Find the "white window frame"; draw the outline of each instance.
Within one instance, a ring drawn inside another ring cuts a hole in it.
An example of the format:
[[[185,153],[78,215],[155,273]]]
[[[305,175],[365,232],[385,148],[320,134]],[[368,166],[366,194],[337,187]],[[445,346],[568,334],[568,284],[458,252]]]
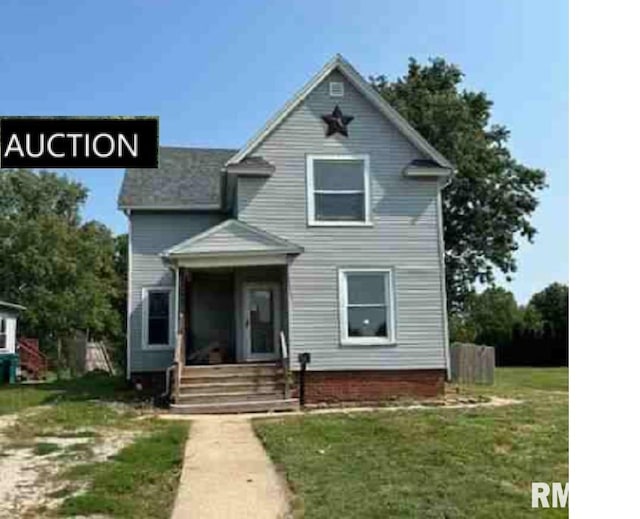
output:
[[[174,325],[175,315],[174,286],[153,286],[142,288],[142,349],[155,350],[167,350],[174,349],[175,343],[175,332]],[[169,295],[169,328],[168,332],[169,344],[149,344],[148,339],[149,298],[149,294],[154,292],[167,292]]]
[[[340,81],[331,81],[329,84],[329,96],[332,97],[344,97],[344,82]]]
[[[356,227],[371,226],[370,175],[370,164],[369,155],[365,154],[359,155],[307,155],[306,165],[307,181],[307,214],[309,226],[348,227]],[[336,191],[322,190],[316,191],[314,187],[314,160],[337,161],[362,161],[364,165],[364,191],[357,190],[349,191],[342,190]],[[316,220],[315,213],[315,193],[330,194],[364,194],[365,214],[365,221],[320,220]]]
[[[396,345],[396,322],[395,299],[395,281],[393,268],[344,268],[339,270],[339,304],[340,326],[340,341],[341,345],[350,346]],[[387,329],[388,337],[348,337],[348,283],[347,276],[353,273],[372,273],[383,274],[386,276],[385,291],[385,303],[387,310]]]

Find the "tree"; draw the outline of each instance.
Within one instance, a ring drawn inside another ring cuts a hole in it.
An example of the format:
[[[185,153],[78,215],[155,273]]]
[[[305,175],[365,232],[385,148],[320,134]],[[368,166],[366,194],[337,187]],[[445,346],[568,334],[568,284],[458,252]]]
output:
[[[531,241],[536,231],[529,220],[538,203],[536,193],[545,186],[545,175],[543,171],[526,167],[515,160],[506,146],[510,132],[503,126],[490,123],[492,103],[485,93],[461,89],[463,74],[459,68],[440,59],[431,60],[428,65],[422,66],[413,57],[409,62],[407,75],[392,83],[384,76],[370,79],[373,85],[423,136],[455,165],[457,171],[450,185],[443,192],[444,235],[448,300],[451,308],[460,310],[476,282],[493,284],[496,268],[508,276],[516,270],[515,252],[518,248],[518,236]]]
[[[543,322],[555,332],[560,333],[568,333],[569,290],[569,286],[555,282],[550,285],[541,291],[532,296],[529,305],[535,309],[539,314]]]
[[[543,328],[543,319],[541,315],[537,309],[532,304],[527,304],[520,308],[522,318],[521,327],[523,330],[527,330],[531,332],[540,332]]]
[[[20,322],[21,330],[24,334],[40,338],[44,346],[50,350],[56,345],[59,355],[62,349],[62,341],[75,330],[82,330],[97,338],[101,338],[119,329],[120,323],[113,305],[117,280],[114,265],[114,245],[110,231],[101,223],[89,222],[81,225],[80,208],[87,198],[87,191],[82,185],[50,172],[35,173],[27,170],[1,170],[0,175],[0,292],[2,297],[26,306]]]
[[[509,291],[501,287],[492,287],[479,294],[470,294],[468,304],[468,318],[477,331],[476,343],[494,346],[505,346],[511,344],[514,327],[521,322],[522,315],[513,294]]]
[[[117,346],[113,349],[114,357],[114,361],[119,365],[122,370],[126,370],[126,337],[125,333],[127,328],[128,266],[128,234],[122,234],[114,237],[114,267],[117,281],[116,281],[114,305],[119,317],[120,333],[116,336],[112,337],[112,343]]]

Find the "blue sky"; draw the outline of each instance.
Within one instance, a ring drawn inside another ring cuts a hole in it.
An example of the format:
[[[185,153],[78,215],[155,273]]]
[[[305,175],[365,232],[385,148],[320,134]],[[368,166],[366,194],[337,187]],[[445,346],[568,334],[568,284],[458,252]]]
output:
[[[510,286],[520,303],[552,281],[568,282],[568,6],[561,0],[503,0],[377,1],[325,0],[321,2],[268,1],[183,1],[35,2],[24,0],[5,0],[0,11],[0,115],[159,115],[162,144],[239,148],[264,122],[336,52],[342,53],[364,76],[384,74],[394,79],[404,73],[409,55],[422,62],[439,55],[460,66],[466,75],[465,87],[486,91],[494,103],[493,120],[511,129],[510,149],[521,162],[547,170],[549,186],[541,196],[541,203],[533,219],[539,233],[533,245],[523,244],[518,254],[519,270]],[[105,222],[116,232],[126,232],[126,220],[115,205],[123,170],[68,170],[64,173],[83,182],[91,191],[83,216]]]

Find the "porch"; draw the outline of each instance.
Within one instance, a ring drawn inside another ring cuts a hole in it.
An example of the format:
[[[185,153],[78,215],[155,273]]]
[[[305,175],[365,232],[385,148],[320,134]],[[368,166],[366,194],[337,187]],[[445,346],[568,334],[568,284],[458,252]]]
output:
[[[295,408],[297,401],[290,399],[289,388],[287,335],[289,307],[288,268],[292,255],[300,253],[302,249],[280,238],[238,221],[231,219],[165,252],[164,259],[174,271],[175,287],[174,321],[175,345],[172,392],[172,411],[180,413],[201,413],[281,410]]]
[[[178,339],[182,335],[185,365],[190,366],[267,362],[274,362],[280,358],[280,333],[284,334],[288,324],[287,291],[287,266],[265,266],[261,267],[231,267],[192,269],[180,268],[179,308]]]

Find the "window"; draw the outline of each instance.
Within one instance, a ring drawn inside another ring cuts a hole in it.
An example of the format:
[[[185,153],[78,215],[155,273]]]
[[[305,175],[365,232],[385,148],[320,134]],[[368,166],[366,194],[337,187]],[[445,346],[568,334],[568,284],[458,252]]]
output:
[[[362,269],[358,270],[341,270],[339,274],[340,290],[340,304],[341,344],[359,345],[391,344],[395,342],[395,323],[392,270],[388,269]]]
[[[172,300],[173,289],[168,287],[154,288],[143,288],[143,312],[144,316],[143,325],[143,346],[152,348],[155,347],[171,347],[173,342],[172,338],[173,306]]]
[[[329,85],[329,95],[332,97],[343,97],[344,95],[344,83],[342,82],[330,82]]]
[[[370,224],[369,175],[369,158],[365,154],[356,156],[307,156],[307,162],[308,220],[310,225],[332,225],[353,226]]]
[[[7,325],[6,320],[4,317],[0,317],[0,349],[6,349],[7,345]]]

